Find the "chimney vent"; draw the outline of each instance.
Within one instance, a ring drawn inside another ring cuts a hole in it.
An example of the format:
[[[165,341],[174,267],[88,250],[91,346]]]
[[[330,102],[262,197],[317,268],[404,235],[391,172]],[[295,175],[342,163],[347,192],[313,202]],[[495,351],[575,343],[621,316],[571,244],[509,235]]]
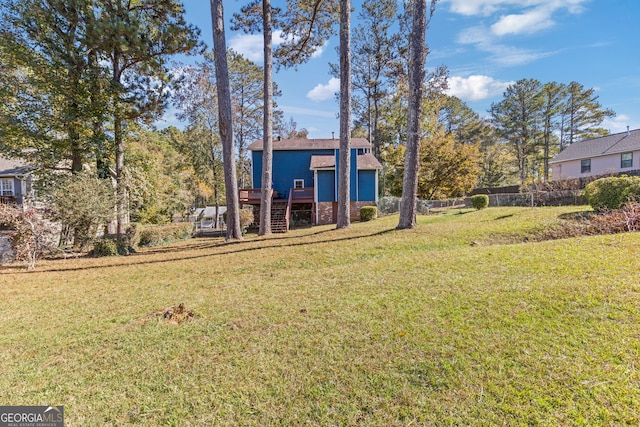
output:
[[[629,126],[627,124],[627,136],[631,135],[630,134]]]
[[[332,140],[335,139],[335,132],[332,132]]]
[[[277,138],[278,141],[282,141],[280,140],[282,139],[280,135],[278,135]]]

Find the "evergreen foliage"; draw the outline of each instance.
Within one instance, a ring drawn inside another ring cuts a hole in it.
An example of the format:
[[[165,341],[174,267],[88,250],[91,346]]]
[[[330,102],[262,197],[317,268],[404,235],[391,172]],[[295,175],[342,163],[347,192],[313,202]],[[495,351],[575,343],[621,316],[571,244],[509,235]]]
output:
[[[488,207],[489,203],[489,196],[485,194],[477,194],[479,195],[475,195],[470,198],[473,209],[474,208],[477,210],[483,209]]]
[[[619,209],[628,201],[637,201],[640,196],[640,177],[620,176],[622,177],[611,177],[601,178],[588,184],[585,189],[585,195],[589,203],[594,210],[599,211]]]
[[[360,209],[360,220],[364,222],[364,221],[368,221],[376,219],[378,215],[378,211],[376,206],[365,206]]]

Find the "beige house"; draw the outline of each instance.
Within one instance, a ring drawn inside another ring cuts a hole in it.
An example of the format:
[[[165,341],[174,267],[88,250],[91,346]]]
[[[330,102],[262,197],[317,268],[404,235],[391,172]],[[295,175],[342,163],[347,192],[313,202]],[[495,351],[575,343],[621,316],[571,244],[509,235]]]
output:
[[[580,141],[571,145],[554,157],[550,163],[552,167],[552,179],[556,181],[566,179],[628,172],[640,169],[640,129],[628,131],[609,135],[597,138]]]

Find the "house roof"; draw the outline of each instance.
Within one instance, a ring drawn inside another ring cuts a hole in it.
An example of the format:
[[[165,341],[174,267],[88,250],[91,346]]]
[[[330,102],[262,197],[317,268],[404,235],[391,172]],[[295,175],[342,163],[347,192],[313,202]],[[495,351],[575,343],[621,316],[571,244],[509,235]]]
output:
[[[377,170],[382,169],[382,165],[376,158],[373,154],[369,153],[364,153],[366,154],[358,155],[357,160],[357,170]]]
[[[0,156],[0,176],[5,177],[14,176],[24,174],[28,172],[30,168],[23,162],[19,160],[10,159]]]
[[[640,150],[640,129],[628,131],[596,138],[584,140],[573,143],[553,158],[551,163],[556,163],[566,161],[593,158],[607,155]]]
[[[332,169],[336,167],[335,156],[331,155],[312,155],[311,159],[310,168],[311,170],[322,169]],[[375,170],[382,169],[382,166],[372,153],[366,153],[357,156],[357,170]]]
[[[326,149],[339,149],[340,140],[338,139],[284,139],[279,140],[274,137],[273,144],[273,150],[303,150]],[[351,148],[371,148],[371,143],[365,138],[351,138]],[[261,151],[263,148],[263,140],[257,140],[247,148],[251,151]]]
[[[320,169],[335,168],[335,155],[312,155],[311,159],[310,168],[311,170]]]
[[[201,216],[204,218],[211,218],[215,217],[215,211],[216,207],[214,206],[207,206],[204,208],[199,208],[195,211],[196,216]],[[226,206],[219,206],[218,209],[218,215],[222,215],[226,212],[227,208]]]

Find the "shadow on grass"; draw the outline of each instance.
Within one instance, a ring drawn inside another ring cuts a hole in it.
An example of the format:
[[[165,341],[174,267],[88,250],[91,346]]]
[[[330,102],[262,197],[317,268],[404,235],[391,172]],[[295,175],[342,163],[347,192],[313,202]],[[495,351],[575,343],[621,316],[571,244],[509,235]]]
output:
[[[559,219],[576,221],[587,220],[591,219],[598,215],[596,212],[589,210],[591,211],[584,211],[568,213],[562,214],[558,216]]]
[[[514,216],[514,214],[511,214],[507,215],[503,215],[495,218],[494,220],[497,220],[506,219]]]
[[[200,244],[181,247],[163,248],[156,251],[150,250],[130,254],[124,258],[134,261],[123,263],[115,262],[106,264],[64,268],[50,268],[38,270],[25,270],[23,265],[0,267],[3,270],[16,270],[12,274],[26,274],[35,273],[80,271],[116,267],[126,267],[138,265],[147,265],[167,263],[177,261],[209,258],[226,255],[280,248],[311,246],[326,243],[357,240],[380,236],[397,230],[392,228],[373,233],[353,236],[330,238],[312,241],[296,242],[288,242],[292,240],[299,240],[311,236],[340,231],[335,229],[324,230],[302,236],[280,237],[273,237],[243,241],[222,242],[211,244]],[[178,256],[157,260],[144,260],[150,256],[165,253],[173,253],[177,255],[181,252],[218,248],[226,247],[230,248],[221,252],[183,256]],[[267,241],[268,245],[252,246]],[[277,244],[283,241],[288,241],[282,244]],[[114,256],[114,260],[119,258]]]

